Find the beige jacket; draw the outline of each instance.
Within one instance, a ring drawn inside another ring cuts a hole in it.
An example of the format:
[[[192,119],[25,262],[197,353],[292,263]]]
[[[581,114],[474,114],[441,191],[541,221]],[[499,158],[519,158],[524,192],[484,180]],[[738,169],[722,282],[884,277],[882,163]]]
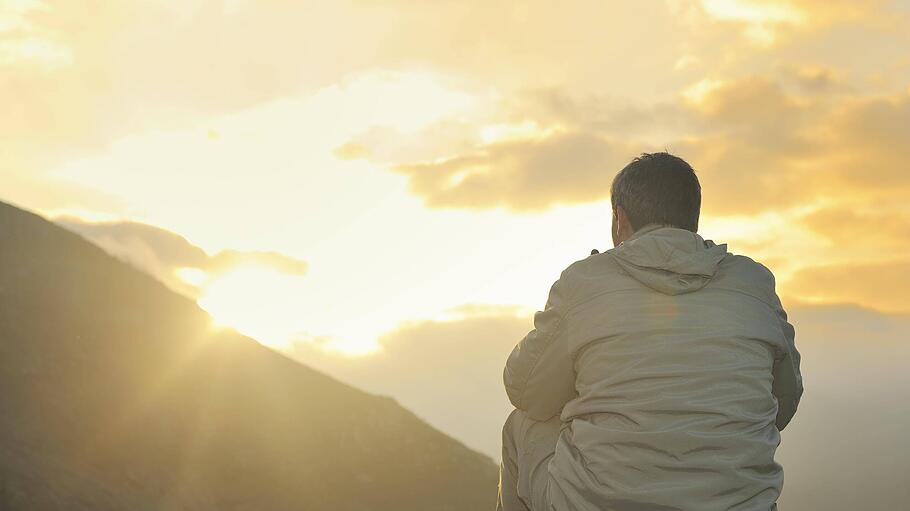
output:
[[[560,413],[564,425],[549,467],[551,510],[770,510],[782,490],[783,470],[773,459],[783,429],[794,415],[803,390],[793,329],[775,291],[774,276],[765,266],[687,230],[653,225],[642,228],[618,247],[571,264],[552,286],[545,309],[534,315],[534,329],[516,346],[505,366],[504,381],[511,403],[541,421]]]

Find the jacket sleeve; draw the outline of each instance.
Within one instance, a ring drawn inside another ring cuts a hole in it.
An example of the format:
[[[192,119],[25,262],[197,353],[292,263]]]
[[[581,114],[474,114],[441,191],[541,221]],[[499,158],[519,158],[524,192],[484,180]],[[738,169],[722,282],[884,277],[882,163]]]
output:
[[[534,314],[534,328],[516,345],[507,361],[503,375],[504,383],[511,403],[517,408],[526,411],[533,420],[545,421],[560,413],[564,405],[576,396],[574,363],[565,336],[566,317],[568,301],[566,295],[564,274],[552,286],[544,310]]]
[[[786,345],[782,354],[775,360],[773,368],[773,382],[772,391],[778,402],[778,411],[776,419],[777,430],[783,430],[795,414],[803,392],[803,385],[800,370],[801,357],[795,345],[795,329],[788,321],[787,313],[777,301],[777,313],[784,336]]]

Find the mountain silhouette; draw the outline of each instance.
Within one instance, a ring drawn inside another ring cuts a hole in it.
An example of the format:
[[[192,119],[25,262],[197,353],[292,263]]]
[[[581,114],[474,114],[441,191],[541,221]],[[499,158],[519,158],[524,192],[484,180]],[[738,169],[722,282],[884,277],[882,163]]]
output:
[[[0,202],[0,510],[77,510],[473,510],[493,507],[498,473],[493,461],[437,431],[389,398],[367,394],[296,362],[234,331],[213,329],[210,317],[188,298],[178,295],[150,276],[109,255],[86,240],[34,214]]]

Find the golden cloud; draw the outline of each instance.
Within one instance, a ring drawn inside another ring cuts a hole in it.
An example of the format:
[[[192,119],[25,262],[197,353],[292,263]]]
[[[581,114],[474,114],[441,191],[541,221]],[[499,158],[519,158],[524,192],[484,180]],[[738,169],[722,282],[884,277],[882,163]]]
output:
[[[786,284],[787,294],[795,296],[799,299],[830,303],[858,303],[884,312],[910,312],[910,295],[907,291],[910,287],[910,259],[897,259],[890,261],[819,266],[806,268],[797,272]]]
[[[835,155],[832,159],[838,174],[850,188],[875,191],[876,196],[892,196],[905,193],[910,186],[910,174],[907,170],[907,163],[910,159],[910,107],[910,88],[904,94],[856,100],[831,115],[829,119],[831,132],[828,150]]]
[[[483,209],[504,206],[517,211],[545,210],[558,203],[588,202],[608,197],[610,184],[614,175],[623,164],[628,155],[636,152],[631,146],[594,134],[579,132],[567,132],[539,139],[510,140],[486,145],[473,152],[440,161],[397,165],[394,170],[409,177],[411,190],[423,198],[429,207],[465,207]]]
[[[860,245],[868,247],[874,244],[882,250],[910,250],[910,216],[904,213],[896,207],[885,207],[875,211],[857,211],[855,206],[846,204],[839,207],[830,207],[815,211],[801,218],[802,222],[812,230],[841,246],[853,246]]]
[[[847,22],[856,23],[879,23],[885,20],[880,13],[881,1],[872,1],[860,3],[845,0],[700,0],[699,4],[704,14],[711,20],[739,24],[742,28],[742,33],[749,41],[760,46],[770,46],[778,43],[781,35],[790,36],[805,31],[812,31]]]
[[[897,95],[866,97],[849,94],[843,88],[834,96],[819,91],[837,89],[833,70],[799,70],[786,81],[753,75],[714,84],[696,96],[682,96],[677,104],[658,103],[653,109],[622,107],[595,98],[581,99],[553,90],[509,98],[502,107],[503,122],[515,124],[518,120],[537,128],[525,136],[489,141],[477,136],[472,147],[466,135],[450,147],[454,155],[437,146],[435,159],[423,151],[418,160],[391,162],[391,170],[408,176],[411,192],[423,198],[429,207],[484,209],[502,207],[515,211],[540,211],[556,205],[597,201],[608,197],[612,176],[641,150],[670,150],[691,161],[705,189],[704,206],[706,214],[753,214],[844,197],[876,199],[901,193],[910,185],[910,175],[902,171],[904,162],[910,160],[910,146],[900,142],[910,137],[910,92]],[[416,157],[415,153],[387,151],[389,139],[363,136],[345,148],[345,153],[386,164],[391,156]],[[664,137],[665,143],[654,143],[654,132]],[[427,131],[416,138],[426,137],[432,138]]]
[[[778,67],[781,81],[790,85],[799,92],[812,95],[829,94],[855,94],[859,92],[857,88],[849,83],[842,70],[821,66],[797,66],[784,64]]]

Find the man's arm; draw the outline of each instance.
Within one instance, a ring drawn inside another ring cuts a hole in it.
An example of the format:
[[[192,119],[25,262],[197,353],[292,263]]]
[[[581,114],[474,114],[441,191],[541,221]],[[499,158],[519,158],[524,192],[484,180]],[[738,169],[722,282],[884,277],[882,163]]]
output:
[[[566,296],[564,273],[552,286],[544,310],[534,314],[534,328],[518,343],[507,360],[503,375],[504,382],[509,399],[516,408],[526,411],[533,420],[545,421],[560,413],[564,405],[576,396],[574,364],[564,335],[568,300]]]
[[[788,321],[787,314],[778,301],[777,306],[777,312],[786,342],[785,350],[781,356],[774,361],[773,372],[773,382],[772,391],[778,402],[778,413],[776,419],[777,430],[783,430],[795,414],[803,391],[803,385],[800,370],[800,354],[795,345],[795,329]]]

